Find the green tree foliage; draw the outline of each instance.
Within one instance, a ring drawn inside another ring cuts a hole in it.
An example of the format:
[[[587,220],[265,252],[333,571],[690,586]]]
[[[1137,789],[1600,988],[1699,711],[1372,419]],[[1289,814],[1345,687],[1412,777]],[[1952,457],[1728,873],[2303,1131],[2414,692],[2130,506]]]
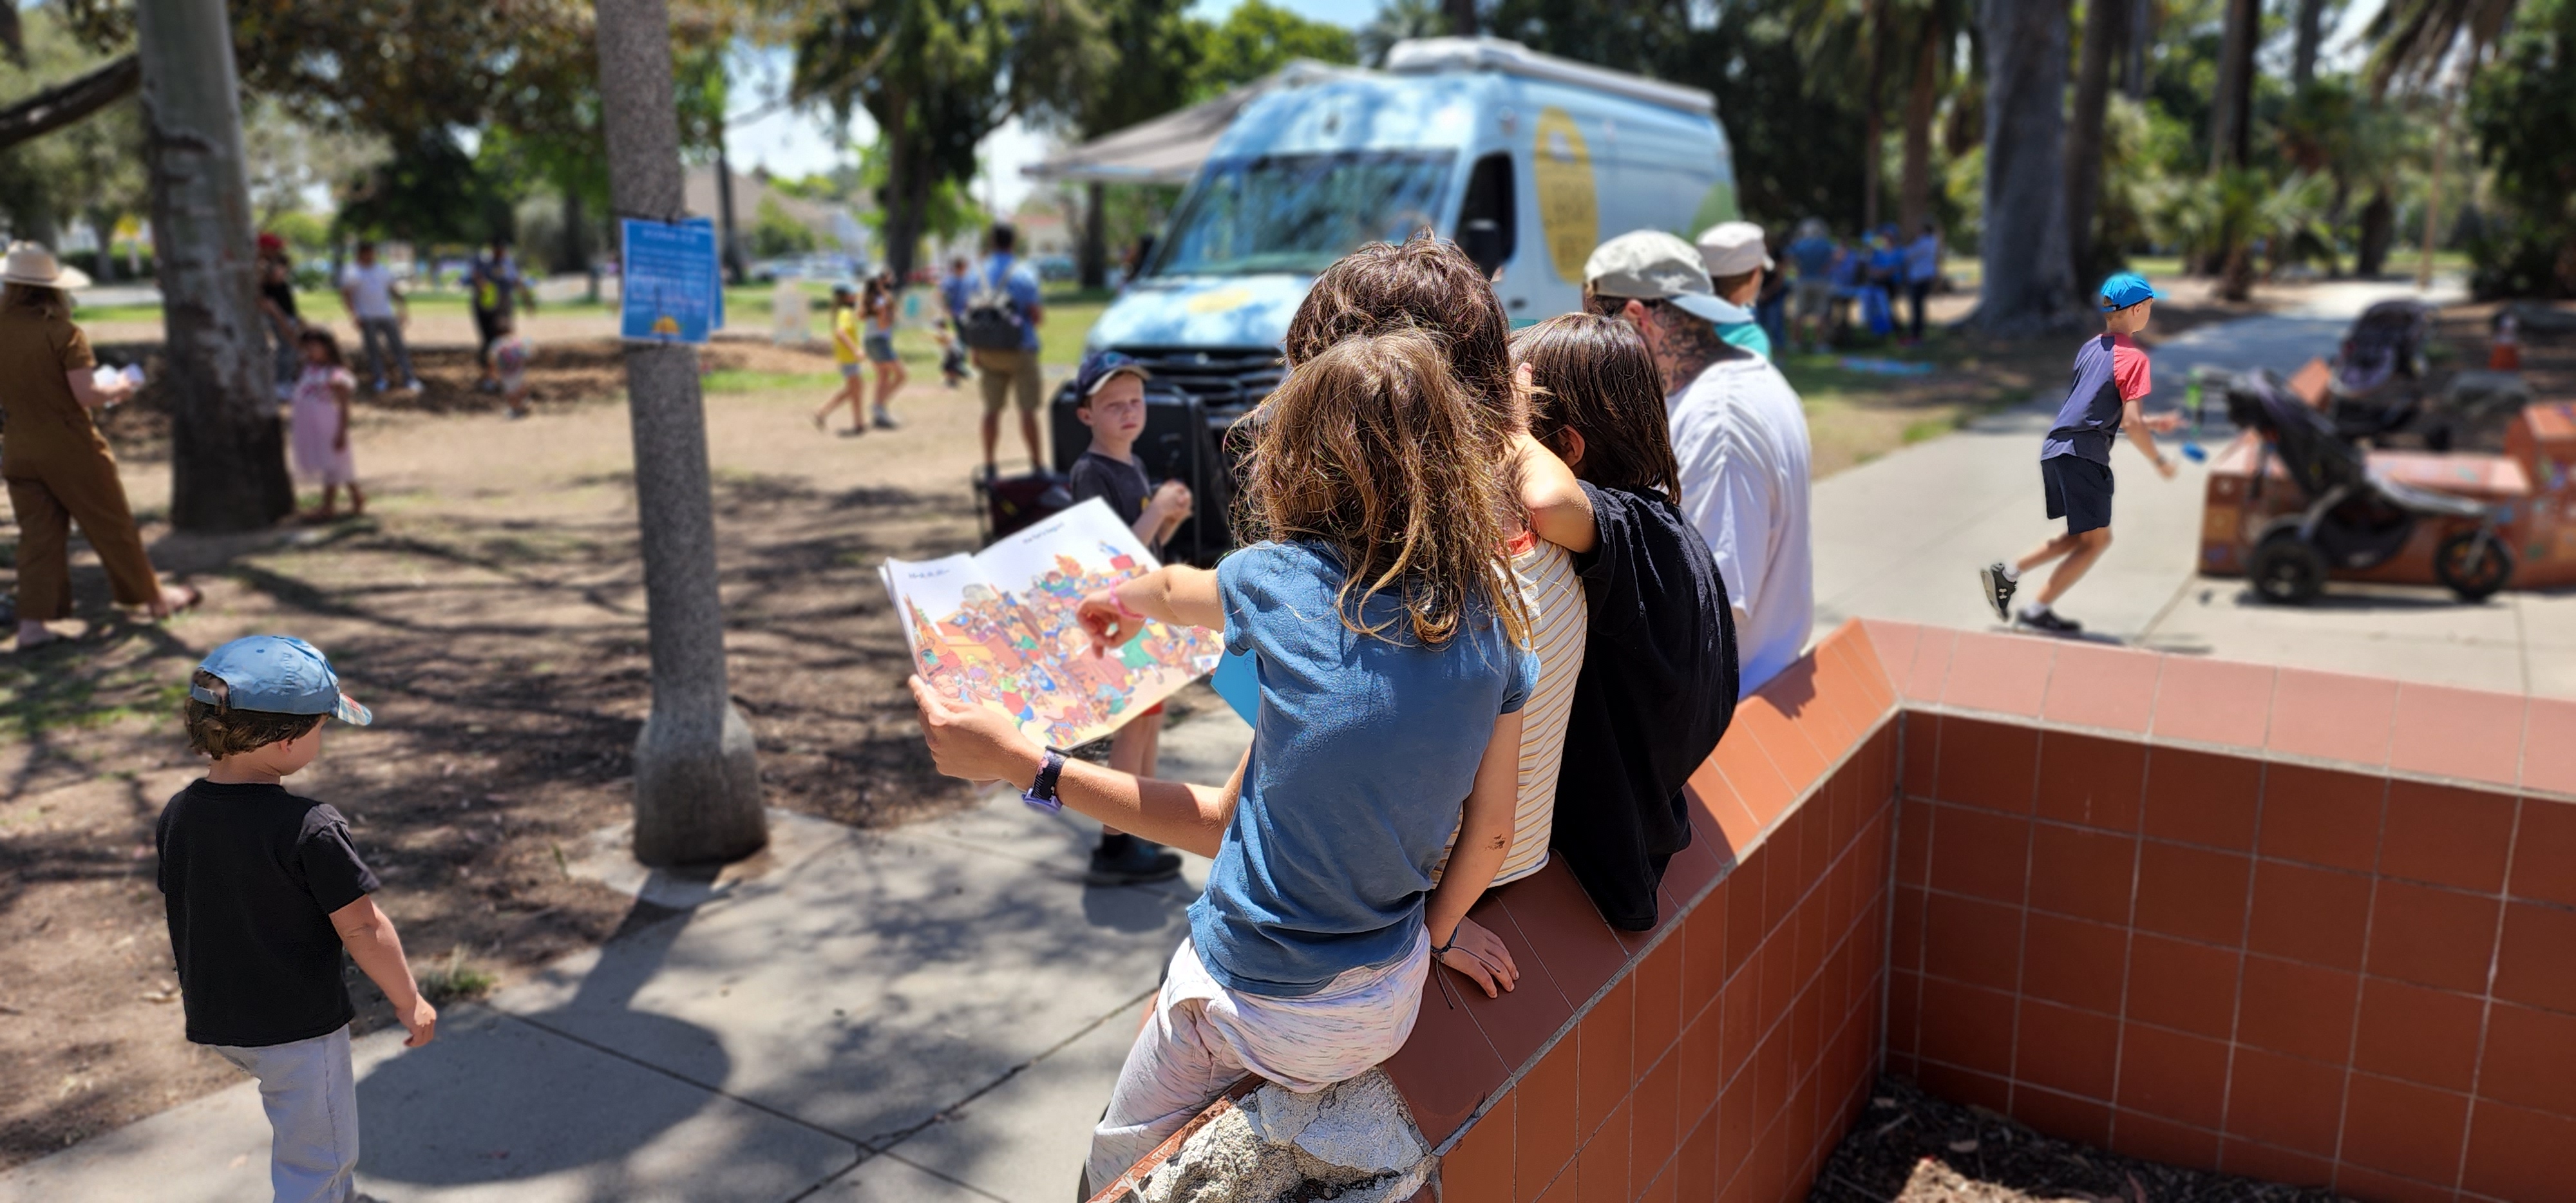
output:
[[[1351,29],[1311,20],[1264,0],[1241,0],[1220,23],[1191,19],[1187,23],[1196,43],[1194,70],[1189,74],[1188,100],[1203,100],[1267,75],[1300,58],[1343,65],[1358,62],[1359,45]],[[1141,7],[1169,3],[1165,0],[1131,0]]]
[[[2530,5],[2520,28],[2502,45],[2499,60],[2480,75],[2471,92],[2467,120],[2479,143],[2481,160],[2494,172],[2495,196],[2506,208],[2502,220],[2473,243],[2479,291],[2490,294],[2576,295],[2576,169],[2576,126],[2567,118],[2576,112],[2576,2],[2546,0]]]
[[[0,206],[12,235],[58,245],[65,224],[80,218],[109,231],[121,218],[149,207],[141,165],[141,135],[135,100],[117,102],[86,120],[0,152]],[[14,101],[98,66],[108,57],[83,46],[50,10],[38,8],[23,13],[21,29],[22,60],[0,61],[0,103]]]
[[[818,248],[819,240],[812,230],[787,212],[774,197],[763,196],[758,205],[750,235],[751,246],[755,255],[766,258],[809,253]]]

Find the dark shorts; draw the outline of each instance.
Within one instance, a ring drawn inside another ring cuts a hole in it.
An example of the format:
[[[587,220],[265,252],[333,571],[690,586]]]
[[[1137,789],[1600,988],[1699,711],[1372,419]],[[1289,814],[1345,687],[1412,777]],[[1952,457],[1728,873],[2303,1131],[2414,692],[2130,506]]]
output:
[[[2067,534],[2079,534],[2111,525],[2113,478],[2107,466],[2073,455],[2060,455],[2041,460],[2048,518],[2067,520]]]

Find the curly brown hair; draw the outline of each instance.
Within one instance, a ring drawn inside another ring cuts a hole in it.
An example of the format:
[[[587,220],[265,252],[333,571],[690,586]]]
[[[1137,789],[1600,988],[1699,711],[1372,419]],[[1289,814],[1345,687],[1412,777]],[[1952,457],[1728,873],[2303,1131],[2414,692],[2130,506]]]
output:
[[[1591,484],[1638,493],[1657,492],[1679,504],[1678,466],[1670,443],[1661,377],[1641,336],[1624,320],[1591,313],[1567,313],[1517,332],[1510,343],[1515,362],[1532,368],[1531,435],[1562,454],[1561,436],[1570,429],[1584,440],[1576,475]]]
[[[1336,599],[1341,622],[1355,632],[1393,641],[1394,617],[1369,621],[1369,601],[1391,591],[1401,603],[1407,634],[1422,645],[1441,645],[1484,616],[1492,616],[1516,644],[1526,642],[1528,623],[1523,601],[1507,570],[1503,516],[1512,511],[1501,437],[1450,369],[1442,342],[1419,329],[1342,338],[1305,357],[1260,405],[1262,417],[1245,467],[1245,528],[1251,539],[1316,543],[1333,555],[1345,573]]]
[[[1334,263],[1316,278],[1291,320],[1284,342],[1285,361],[1294,368],[1347,337],[1378,333],[1409,326],[1439,338],[1450,370],[1492,417],[1518,428],[1520,403],[1512,387],[1508,319],[1486,276],[1458,247],[1424,233],[1400,243],[1371,242]]]
[[[199,670],[192,676],[192,685],[215,694],[219,702],[208,703],[191,696],[183,705],[183,724],[192,750],[218,760],[304,735],[320,724],[326,716],[231,709],[228,703],[228,684],[214,674]]]

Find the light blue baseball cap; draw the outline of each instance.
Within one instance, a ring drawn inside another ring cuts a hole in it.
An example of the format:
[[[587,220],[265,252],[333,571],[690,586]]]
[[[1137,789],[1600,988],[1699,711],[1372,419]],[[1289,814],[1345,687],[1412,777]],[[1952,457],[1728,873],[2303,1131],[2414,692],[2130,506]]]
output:
[[[2105,313],[2117,311],[2149,299],[2160,299],[2163,295],[2138,273],[2124,271],[2112,275],[2105,279],[2097,291],[2100,310]]]
[[[195,700],[227,709],[302,715],[331,715],[354,725],[370,725],[372,712],[340,690],[338,680],[326,657],[308,642],[290,636],[256,635],[233,640],[215,649],[197,668],[225,682],[228,698],[219,698],[210,690],[192,683],[189,692]]]

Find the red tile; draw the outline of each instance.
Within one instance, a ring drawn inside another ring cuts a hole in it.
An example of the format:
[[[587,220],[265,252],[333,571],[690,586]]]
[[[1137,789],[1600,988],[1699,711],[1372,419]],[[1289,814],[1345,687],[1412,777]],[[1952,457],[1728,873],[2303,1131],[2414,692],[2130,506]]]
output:
[[[2042,732],[2036,812],[2040,818],[2121,832],[2137,831],[2148,748],[2139,743],[2050,730]]]
[[[1922,890],[1910,887],[1898,887],[1894,894],[1891,939],[1890,963],[1893,968],[1916,971],[1922,970],[1925,947],[1926,893]]]
[[[1890,688],[1910,671],[1921,628],[1915,624],[1882,619],[1869,618],[1856,620]],[[1862,645],[1855,643],[1848,645],[1856,650]]]
[[[1716,1198],[1718,1188],[1719,1122],[1712,1111],[1684,1139],[1675,1159],[1673,1171],[1677,1200],[1706,1201]]]
[[[1902,714],[1900,746],[1899,784],[1901,797],[1933,797],[1937,787],[1937,764],[1942,720],[1940,716],[1907,711]]]
[[[2234,1062],[2227,1106],[2227,1133],[2326,1158],[2335,1156],[2345,1073],[2342,1068],[2251,1049],[2239,1049]]]
[[[2235,1038],[2245,1045],[2337,1065],[2348,1061],[2360,982],[2358,974],[2258,956],[2248,956],[2243,964]]]
[[[1776,1119],[1789,1098],[1791,1068],[1788,1035],[1784,1027],[1773,1029],[1756,1048],[1749,1072],[1755,1091],[1755,1102],[1758,1121],[1767,1127]]]
[[[1514,1198],[1515,1098],[1507,1094],[1470,1128],[1458,1145],[1442,1159],[1440,1173],[1442,1189],[1455,1199],[1508,1200]]]
[[[2377,776],[2279,763],[2267,765],[2258,848],[2262,855],[2363,872],[2376,868],[2386,780]]]
[[[1722,1038],[1723,1015],[1713,1008],[1685,1032],[1673,1056],[1677,1065],[1676,1112],[1679,1122],[1686,1126],[1697,1122],[1716,1102],[1723,1080]]]
[[[2394,680],[2287,668],[2280,670],[2266,747],[2272,751],[2379,768],[2386,765],[2390,746],[2397,686]]]
[[[1634,1203],[1630,1188],[1630,1130],[1632,1115],[1630,1103],[1623,1099],[1577,1154],[1577,1203]]]
[[[2062,1139],[2095,1146],[2107,1145],[2110,1135],[2112,1109],[2105,1104],[2024,1086],[2014,1088],[2009,1114],[2018,1121],[2038,1131]]]
[[[2519,781],[2526,702],[2523,696],[2404,682],[2397,696],[2389,765],[2391,769],[2493,783],[2510,789]]]
[[[1553,859],[1536,873],[1500,889],[1501,902],[1528,943],[1529,955],[1543,964],[1569,1003],[1577,1006],[1597,992],[1627,961],[1627,954],[1560,859]]]
[[[2022,991],[2029,996],[2109,1014],[2118,1014],[2122,998],[2128,935],[2123,930],[2033,912],[2027,917],[2024,938]]]
[[[2576,912],[2516,900],[2507,907],[2493,990],[2499,999],[2576,1015]]]
[[[2038,751],[2038,731],[2032,728],[1945,715],[1941,727],[1941,752],[1935,796],[1945,801],[1992,810],[2026,814],[2034,810]]]
[[[2479,998],[2433,990],[2380,978],[2365,978],[2352,1064],[2358,1070],[2460,1092],[2469,1091],[2475,1074],[2484,1005]]]
[[[2117,1102],[2124,1111],[2133,1110],[2212,1130],[2220,1124],[2230,1048],[2225,1043],[2134,1024],[2124,1026]]]
[[[1750,1161],[1760,1129],[1756,1122],[1755,1092],[1748,1078],[1732,1084],[1721,1096],[1718,1107],[1717,1178],[1722,1182],[1735,1178]]]
[[[1959,634],[1941,701],[1948,707],[2037,717],[2047,688],[2055,647],[2051,641],[1970,632]]]
[[[2567,870],[2576,863],[2576,804],[2538,798],[2525,798],[2520,808],[2509,892],[2515,896],[2576,907],[2576,874]],[[2565,741],[2576,746],[2576,738]]]
[[[2239,1139],[2229,1139],[2222,1142],[2220,1169],[2229,1174],[2270,1182],[2313,1188],[2327,1187],[2333,1181],[2334,1163],[2327,1157],[2313,1157]]]
[[[1579,1021],[1575,1035],[1578,1048],[1579,1089],[1579,1131],[1589,1133],[1607,1119],[1613,1108],[1628,1097],[1634,1087],[1633,1039],[1634,1035],[1633,979],[1623,979]]]
[[[2160,741],[2177,740],[2251,748],[2265,746],[2276,672],[2272,667],[2168,655],[2162,665],[2151,732]]]
[[[1898,682],[1900,693],[1910,700],[1928,703],[1937,702],[1941,696],[1951,667],[1953,649],[1957,640],[1957,632],[1945,629],[1926,627],[1921,629],[1910,666]]]
[[[2509,1200],[2538,1200],[2564,1197],[2571,1182],[2576,1182],[2576,1120],[2482,1101],[2477,1104],[2469,1142],[2463,1186],[2484,1196]]]
[[[1755,956],[1767,931],[1764,903],[1769,864],[1772,858],[1759,855],[1739,865],[1727,880],[1728,892],[1726,961],[1730,981]]]
[[[2119,1022],[2113,1018],[2027,999],[2021,1003],[2016,1036],[2015,1077],[2020,1081],[2106,1103],[2112,1096],[2118,1049]]]
[[[2348,1083],[2341,1148],[2344,1161],[2426,1182],[2453,1181],[2461,1157],[2467,1101],[2464,1096],[2364,1074],[2353,1074]]]
[[[2240,957],[2239,953],[2138,932],[2131,945],[2126,1014],[2130,1020],[2155,1024],[2221,1040],[2229,1038],[2237,993]]]
[[[1925,1059],[2002,1076],[2011,1072],[2013,1003],[2011,995],[1926,977],[1921,984],[1920,1053]]]
[[[1637,1203],[1676,1203],[1676,1184],[1677,1172],[1668,1168],[1653,1179],[1637,1196]]]
[[[2500,1003],[2490,1011],[2478,1087],[2481,1096],[2576,1119],[2576,1041],[2576,1017]]]
[[[1660,1169],[1672,1155],[1678,1145],[1678,1094],[1679,1056],[1669,1056],[1645,1073],[1638,1083],[1632,1106],[1632,1158],[1639,1170]]]
[[[1575,1166],[1568,1164],[1551,1180],[1538,1187],[1518,1187],[1517,1189],[1536,1191],[1531,1197],[1532,1203],[1577,1203],[1578,1176]]]
[[[2500,912],[2497,900],[2383,879],[2377,883],[2366,963],[2368,973],[2461,992],[2484,992]]]
[[[1802,796],[1822,778],[1827,761],[1797,723],[1771,701],[1759,695],[1745,699],[1738,707],[1724,743],[1746,738],[1757,743],[1786,782],[1791,799]]]
[[[1929,880],[1930,888],[2016,905],[2023,901],[2032,824],[2026,818],[1959,806],[1941,806],[1934,809]]]
[[[2568,737],[2576,728],[2576,702],[2554,699],[2533,698],[2528,701],[2521,780],[2524,791],[2576,796],[2576,740]]]
[[[1507,1070],[1466,1011],[1452,1011],[1434,1000],[1438,991],[1426,990],[1414,1027],[1405,1044],[1382,1065],[1410,1107],[1426,1141],[1435,1146],[1446,1139],[1507,1078]]]
[[[2169,1121],[2151,1114],[2123,1110],[2116,1113],[2111,1146],[2114,1151],[2137,1158],[2192,1168],[2210,1168],[2215,1166],[2218,1156],[2219,1138],[2214,1132]]]
[[[2242,855],[2149,840],[2145,842],[2140,853],[2135,922],[2141,929],[2220,945],[2239,946],[2244,937],[2251,863]]]
[[[2255,867],[2247,947],[2253,951],[2340,969],[2357,969],[2361,966],[2372,884],[2369,877],[2275,861],[2261,861]]]
[[[1953,895],[1932,894],[1927,901],[1923,969],[1926,974],[2007,992],[2017,989],[2021,946],[2022,913],[2018,908]]]
[[[1723,888],[1711,891],[1686,917],[1684,928],[1678,939],[1684,946],[1683,951],[1680,1018],[1685,1027],[1716,1001],[1725,979],[1726,901],[1727,893]]]
[[[2001,1113],[2008,1113],[2011,1091],[2010,1080],[1998,1074],[1983,1073],[1951,1065],[1926,1061],[1921,1067],[1917,1081],[1928,1092],[1955,1103],[1981,1107]]]
[[[2128,835],[2042,823],[2034,825],[2028,904],[2033,909],[2106,923],[2122,924],[2128,922],[2139,840]]]
[[[1886,1031],[1891,1056],[1913,1057],[1919,1053],[1920,1009],[1922,976],[1914,973],[1898,971],[1890,973],[1888,981]],[[1734,1027],[1730,1024],[1726,1049],[1728,1073],[1732,1074],[1739,1059]]]
[[[2263,763],[2248,757],[2207,753],[2175,748],[2159,748],[2149,752],[2141,831],[2149,836],[2236,851],[2249,851],[2253,848]]]
[[[2337,1195],[2347,1198],[2367,1200],[2371,1203],[2454,1203],[2458,1196],[2449,1186],[2432,1184],[2373,1170],[2346,1160],[2337,1171]]]
[[[1718,769],[1758,831],[1767,826],[1790,803],[1796,792],[1780,773],[1758,739],[1749,733],[1738,735],[1732,727],[1709,758],[1709,763]],[[1753,839],[1745,837],[1732,844],[1740,855],[1749,848]],[[1730,837],[1736,833],[1729,827]]]
[[[2380,870],[2383,874],[2483,893],[2495,893],[2503,890],[2508,852],[2514,830],[2515,800],[2512,796],[2392,779],[2387,793]]]
[[[1787,666],[1765,683],[1745,702],[1757,701],[1780,712],[1827,766],[1839,761],[1860,733],[1858,722],[1868,715],[1846,715],[1834,695],[1858,702],[1858,689],[1848,678],[1849,670],[1840,660],[1827,657],[1820,648]]]
[[[1579,1144],[1577,1096],[1579,1079],[1576,1041],[1570,1039],[1560,1042],[1527,1074],[1513,1092],[1516,1105],[1515,1177],[1517,1197],[1524,1202],[1534,1200],[1572,1158]]]
[[[1516,988],[1491,999],[1463,978],[1448,978],[1454,994],[1462,1011],[1471,1016],[1504,1065],[1516,1071],[1554,1037],[1573,1013],[1573,1005],[1564,997],[1540,958],[1525,953],[1532,946],[1505,909],[1489,894],[1470,914],[1493,931],[1512,951],[1521,975]]]
[[[1896,884],[1903,886],[1924,886],[1928,880],[1932,838],[1932,817],[1938,807],[1931,803],[1909,799],[1898,804],[1897,813],[1893,878]]]
[[[1699,836],[1694,829],[1692,842],[1669,860],[1661,884],[1667,908],[1664,918],[1668,920],[1697,905],[1725,872],[1727,862],[1719,858],[1719,841]]]
[[[1662,1058],[1679,1038],[1682,1012],[1681,986],[1684,944],[1680,938],[1666,938],[1638,964],[1633,976],[1636,983],[1636,1017],[1635,1056],[1638,1063],[1644,1066]]]
[[[2058,646],[2040,716],[2050,723],[2105,728],[2144,734],[2151,719],[2162,655],[2131,650],[2098,647],[2068,642]]]

